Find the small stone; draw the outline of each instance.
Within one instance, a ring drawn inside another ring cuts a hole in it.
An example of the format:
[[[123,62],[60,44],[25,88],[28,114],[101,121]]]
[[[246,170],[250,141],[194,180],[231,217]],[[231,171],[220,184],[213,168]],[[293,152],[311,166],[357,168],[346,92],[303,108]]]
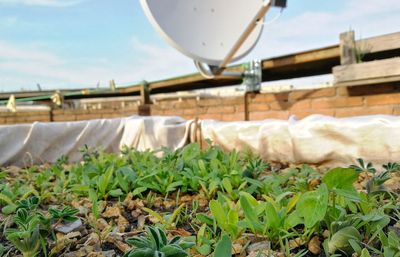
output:
[[[128,193],[123,202],[124,207],[125,206],[128,206],[130,202],[134,201],[132,200],[133,196],[132,193]]]
[[[153,223],[154,224],[156,224],[160,222],[161,221],[157,218],[151,215],[148,216],[149,221]]]
[[[83,206],[79,206],[77,209],[79,210],[79,215],[84,216],[85,216],[89,213],[89,209]]]
[[[119,216],[117,221],[117,225],[121,227],[125,227],[125,226],[129,225],[129,221],[124,217],[122,216],[123,215]]]
[[[199,198],[201,199],[198,199],[199,206],[200,208],[204,208],[208,206],[208,200],[203,198]]]
[[[100,239],[98,234],[96,233],[91,233],[88,239],[84,244],[86,246],[95,246],[100,245]]]
[[[159,208],[162,206],[163,200],[164,199],[158,198],[156,199],[155,199],[154,203],[154,207]]]
[[[305,244],[304,243],[301,239],[302,238],[294,238],[296,239],[289,240],[289,247],[293,249],[297,248]]]
[[[145,225],[145,221],[146,219],[144,215],[140,215],[138,218],[138,223],[137,227],[138,225],[138,230],[143,230]]]
[[[67,235],[64,236],[69,239],[70,239],[78,237],[81,237],[81,233],[78,231],[74,232],[72,232],[67,234]]]
[[[106,257],[115,257],[116,256],[116,252],[114,250],[111,250],[107,251],[102,251],[102,254]]]
[[[309,241],[308,246],[309,251],[315,255],[318,255],[321,251],[321,246],[320,248],[321,243],[318,236],[315,236]]]
[[[242,252],[243,248],[244,247],[240,244],[233,244],[233,252],[231,253],[236,254],[240,254]]]
[[[63,223],[60,224],[55,227],[55,231],[60,232],[64,234],[67,234],[73,231],[79,230],[82,226],[83,225],[81,220],[79,219],[77,219],[77,220],[73,222],[69,222]]]
[[[133,197],[131,193],[129,193],[125,199],[123,203],[123,204],[128,210],[132,210],[136,208],[136,202],[132,199]]]
[[[188,237],[192,235],[190,232],[185,230],[186,229],[179,228],[177,229],[172,230],[168,231],[174,236],[178,236],[176,235],[183,237]]]
[[[192,202],[194,197],[189,195],[184,195],[186,196],[182,196],[180,199],[180,202],[183,203],[185,203]]]
[[[92,252],[88,254],[87,257],[105,257],[102,252]]]
[[[254,251],[250,252],[248,256],[246,257],[270,257],[272,256],[277,257],[279,256],[278,253],[275,252],[271,250],[257,250],[259,251]]]
[[[164,206],[166,209],[170,209],[175,206],[175,202],[173,201],[164,201]]]
[[[145,206],[143,200],[139,199],[137,199],[136,201],[135,199],[135,205],[138,207],[136,208],[141,208]]]
[[[265,240],[265,241],[258,242],[250,244],[247,249],[248,252],[261,251],[266,250],[270,250],[271,248],[271,243],[269,241]]]
[[[65,257],[83,257],[87,256],[87,252],[83,249],[80,249],[80,250],[67,253],[64,254]]]
[[[391,191],[396,192],[400,190],[400,177],[393,177],[391,178],[384,183],[384,187],[388,190]]]
[[[97,220],[96,223],[98,229],[102,231],[105,230],[105,229],[110,227],[110,226],[106,220],[102,218],[101,218]]]
[[[102,214],[103,217],[108,218],[116,218],[120,216],[121,216],[121,212],[119,208],[115,206],[109,206],[105,209],[107,210],[103,213]]]
[[[123,239],[121,237],[111,234],[106,238],[106,241],[113,244],[121,251],[125,253],[126,252],[130,250],[131,248],[130,246],[123,242]]]
[[[131,214],[134,218],[138,218],[142,213],[142,211],[138,209],[133,211],[132,210]]]

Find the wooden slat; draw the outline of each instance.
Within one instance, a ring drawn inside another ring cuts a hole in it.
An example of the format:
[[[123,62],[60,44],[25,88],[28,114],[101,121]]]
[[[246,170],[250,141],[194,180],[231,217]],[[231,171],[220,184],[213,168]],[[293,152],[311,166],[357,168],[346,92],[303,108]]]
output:
[[[385,81],[392,81],[400,76],[400,58],[390,58],[392,59],[387,59],[355,64],[339,66],[333,68],[333,72],[335,80],[335,84],[342,85],[346,84],[347,85],[352,84],[368,83],[368,84]],[[367,81],[370,80],[370,82]]]
[[[357,49],[363,53],[366,54],[370,53],[374,53],[388,51],[398,49],[400,49],[400,32],[396,32],[398,33],[394,33],[381,36],[373,37],[356,41]]]
[[[333,46],[307,51],[297,53],[280,57],[266,59],[262,61],[263,65],[263,69],[271,69],[294,65],[300,65],[304,63],[314,62],[335,58],[339,59],[340,57],[339,45],[335,45]]]

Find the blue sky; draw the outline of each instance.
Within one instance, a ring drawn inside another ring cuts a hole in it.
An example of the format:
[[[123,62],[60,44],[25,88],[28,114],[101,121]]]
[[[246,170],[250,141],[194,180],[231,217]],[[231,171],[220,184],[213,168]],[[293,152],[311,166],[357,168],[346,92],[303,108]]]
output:
[[[153,29],[145,17],[137,0],[0,0],[0,91],[36,89],[36,84],[40,82],[42,89],[94,87],[98,82],[102,86],[107,86],[109,80],[114,79],[118,85],[128,85],[145,79],[151,81],[195,72],[192,61],[168,46]],[[337,43],[339,33],[354,28],[358,38],[400,31],[400,0],[375,1],[371,0],[288,0],[288,7],[277,21],[265,27],[261,40],[252,53],[242,61],[246,61],[255,58],[265,58]],[[270,19],[276,14],[272,13],[266,19]]]

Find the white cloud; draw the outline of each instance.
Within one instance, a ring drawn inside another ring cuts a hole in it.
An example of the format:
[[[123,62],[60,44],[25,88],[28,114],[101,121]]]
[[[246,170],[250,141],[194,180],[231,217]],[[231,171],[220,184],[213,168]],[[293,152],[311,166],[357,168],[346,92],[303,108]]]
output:
[[[94,59],[82,57],[76,58],[71,57],[65,58],[41,46],[35,46],[28,44],[18,45],[0,41],[0,90],[18,90],[21,88],[36,88],[36,83],[40,83],[43,89],[66,88],[94,87],[99,81],[102,86],[107,86],[109,81],[113,79],[119,84],[127,85],[131,83],[136,83],[142,80],[151,78],[151,80],[168,78],[195,71],[190,59],[186,58],[167,46],[160,47],[142,42],[136,39],[132,39],[132,51],[128,53],[124,61],[118,61],[122,57],[103,57]]]
[[[58,7],[63,7],[72,6],[78,4],[82,2],[82,0],[0,0],[0,4],[17,5],[39,6]]]
[[[311,11],[303,13],[291,18],[285,18],[285,12],[280,19],[266,27],[258,45],[256,47],[254,52],[249,56],[250,58],[265,57],[281,55],[339,43],[339,34],[354,28],[357,38],[363,38],[400,31],[400,26],[398,13],[400,12],[400,0],[394,0],[379,1],[373,0],[349,0],[345,2],[341,9],[335,12],[328,10],[322,12]],[[267,16],[268,19],[272,18]]]

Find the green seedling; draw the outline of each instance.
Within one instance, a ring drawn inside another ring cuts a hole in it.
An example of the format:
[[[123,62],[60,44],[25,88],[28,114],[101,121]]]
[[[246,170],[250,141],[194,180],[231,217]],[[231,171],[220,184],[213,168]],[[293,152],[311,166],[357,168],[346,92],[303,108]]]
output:
[[[164,230],[160,229],[161,228],[146,227],[146,236],[133,237],[126,240],[127,243],[135,247],[124,255],[124,257],[184,257],[189,256],[185,249],[191,248],[195,244],[190,242],[184,242],[181,237],[175,237],[170,240],[168,240]]]
[[[14,218],[14,222],[17,226],[17,228],[10,229],[6,230],[6,238],[21,252],[24,257],[35,257],[39,253],[41,244],[40,235],[40,225],[42,221],[42,216],[29,214],[26,209],[19,209],[16,214]]]
[[[243,233],[244,229],[239,223],[239,210],[238,206],[231,202],[226,198],[223,204],[216,200],[211,200],[209,206],[212,214],[218,226],[224,231],[229,234],[232,239],[236,239]],[[220,198],[223,199],[225,198]]]
[[[77,220],[76,214],[78,214],[79,210],[70,206],[66,206],[61,209],[54,208],[50,208],[49,211],[49,212],[51,219],[56,220],[56,223],[65,222],[73,222]]]
[[[147,212],[158,220],[161,225],[167,229],[175,228],[178,221],[179,216],[185,206],[185,204],[181,204],[178,208],[174,210],[174,212],[170,215],[165,215],[163,216],[152,210],[148,208],[144,207],[142,209]]]

